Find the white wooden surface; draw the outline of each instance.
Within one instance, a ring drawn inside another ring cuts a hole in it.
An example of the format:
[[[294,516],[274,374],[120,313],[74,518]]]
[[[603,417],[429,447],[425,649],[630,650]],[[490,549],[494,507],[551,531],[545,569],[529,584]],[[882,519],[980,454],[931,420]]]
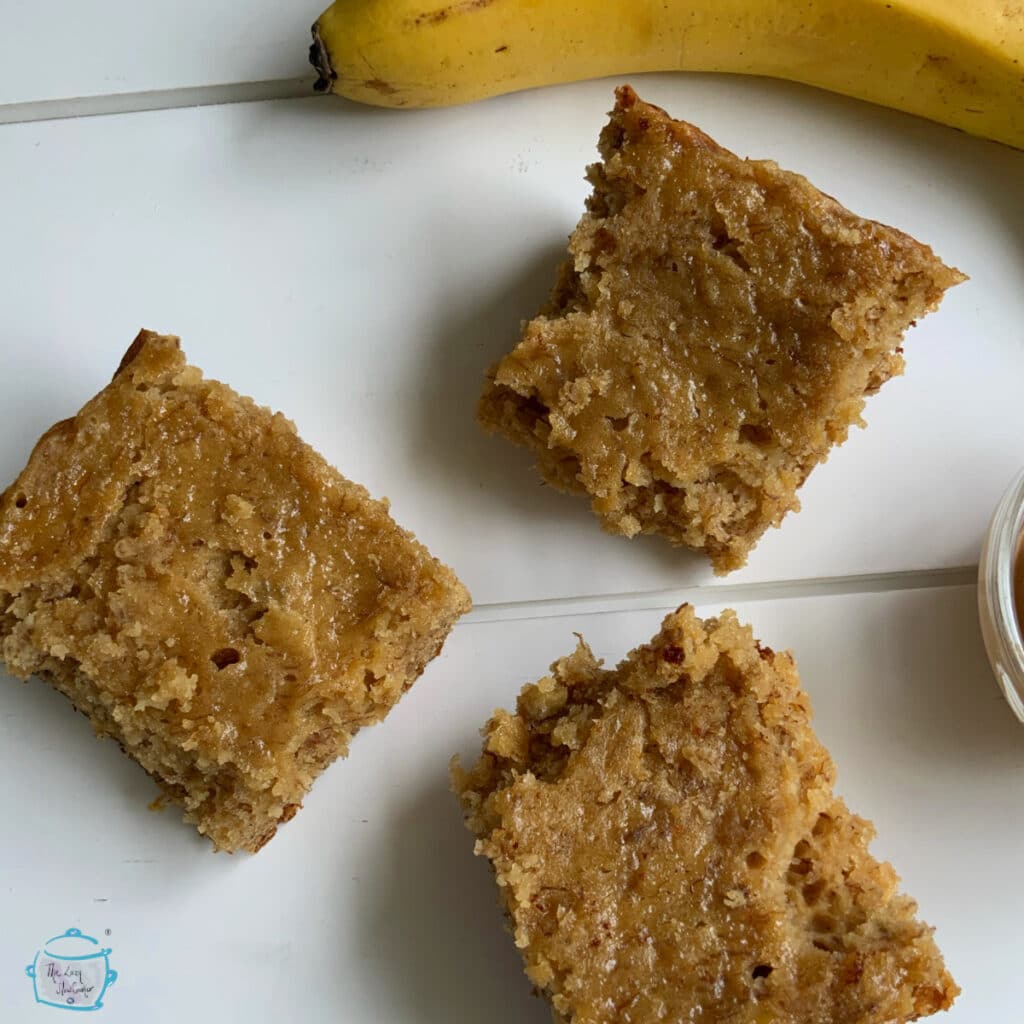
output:
[[[387,722],[359,736],[350,759],[325,773],[297,819],[256,858],[215,856],[174,811],[146,813],[153,784],[44,685],[0,682],[0,1022],[43,1024],[62,1015],[35,1004],[24,968],[44,940],[72,926],[104,939],[120,976],[97,1019],[117,1022],[202,1020],[441,1024],[545,1022],[502,925],[487,867],[474,859],[445,775],[451,752],[474,753],[480,724],[583,634],[611,661],[651,635],[672,596],[689,596],[708,614],[733,604],[769,645],[794,649],[849,804],[878,824],[877,853],[894,861],[965,990],[949,1024],[1003,1024],[1019,1017],[1020,864],[1024,858],[1024,735],[992,683],[977,632],[973,587],[922,586],[967,577],[998,495],[1023,460],[1024,156],[912,118],[782,83],[683,75],[636,79],[640,92],[742,153],[778,159],[858,211],[910,231],[972,277],[907,339],[908,372],[868,403],[868,425],[810,477],[802,511],[766,537],[743,572],[717,582],[700,561],[650,538],[632,543],[602,535],[583,503],[540,488],[525,455],[477,431],[472,410],[484,371],[543,299],[587,189],[581,177],[612,96],[610,81],[564,87],[448,111],[404,115],[311,99],[0,125],[0,296],[0,488],[21,467],[36,437],[101,387],[139,326],[179,333],[196,365],[295,418],[304,436],[351,477],[392,498],[394,513],[467,580],[478,606]],[[311,9],[295,2],[243,10],[188,0],[171,11],[105,0],[101,6],[0,0],[0,117],[48,118],[88,109],[61,99],[123,95],[127,107],[208,101],[224,94],[204,87],[302,76]]]
[[[61,1014],[35,1005],[23,970],[42,940],[73,926],[104,939],[119,977],[98,1017],[112,1024],[178,1024],[182,1019],[417,1024],[542,1024],[550,1018],[531,996],[512,942],[505,933],[486,863],[475,860],[445,773],[450,753],[478,751],[477,729],[496,705],[509,705],[523,682],[541,674],[549,661],[571,650],[578,630],[612,663],[655,630],[664,610],[609,612],[458,625],[446,650],[383,726],[361,733],[347,762],[336,765],[319,781],[299,816],[257,857],[216,857],[173,811],[146,813],[156,787],[110,743],[97,743],[60,697],[41,684],[0,686],[0,798],[6,808],[7,841],[1,844],[0,1004],[6,1021],[44,1022]],[[1024,856],[1024,737],[989,676],[975,620],[973,587],[741,603],[736,608],[772,646],[793,648],[816,711],[817,728],[839,765],[839,788],[853,809],[875,820],[880,835],[872,850],[893,862],[936,935],[964,994],[943,1024],[1001,1024],[1017,1018],[1024,891],[1014,883]]]
[[[207,0],[181,0],[173,4],[136,3],[131,0],[96,0],[86,3],[69,0],[0,0],[0,106],[7,104],[255,82],[315,75],[307,60],[311,25],[328,4],[327,0],[259,0],[246,4],[212,3]]]

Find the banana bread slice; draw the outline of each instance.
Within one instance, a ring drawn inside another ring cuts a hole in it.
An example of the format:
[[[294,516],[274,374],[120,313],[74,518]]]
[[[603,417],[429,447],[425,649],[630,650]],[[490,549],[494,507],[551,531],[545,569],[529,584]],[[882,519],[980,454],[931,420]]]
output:
[[[675,121],[624,86],[598,145],[603,160],[587,171],[593,189],[549,306],[526,326],[519,345],[492,369],[478,412],[483,426],[533,450],[543,479],[562,490],[588,495],[606,531],[622,534],[655,533],[707,553],[719,574],[741,566],[761,534],[799,506],[795,491],[860,419],[865,397],[903,369],[901,338],[907,327],[938,304],[945,289],[965,279],[921,244],[895,229],[857,217],[803,179],[769,162],[742,160],[684,121]]]
[[[914,901],[897,892],[894,870],[870,856],[871,823],[851,813],[833,793],[834,764],[811,730],[809,705],[791,656],[759,645],[731,611],[704,622],[686,605],[666,618],[656,638],[632,652],[614,671],[604,670],[581,640],[575,653],[552,666],[552,674],[522,690],[515,715],[499,711],[486,726],[483,756],[470,772],[453,765],[453,779],[480,854],[489,857],[527,976],[552,1002],[556,1020],[568,1024],[607,1024],[700,1021],[746,1024],[900,1024],[948,1007],[959,991],[943,964],[929,928],[917,920]]]
[[[469,596],[456,577],[389,517],[388,506],[344,478],[298,437],[292,424],[187,365],[176,338],[141,332],[111,382],[77,414],[44,434],[19,478],[0,496],[0,652],[11,674],[46,678],[90,718],[98,735],[115,738],[219,849],[257,851],[294,814],[315,777],[346,750],[359,727],[383,718],[440,649],[456,618],[469,608]]]

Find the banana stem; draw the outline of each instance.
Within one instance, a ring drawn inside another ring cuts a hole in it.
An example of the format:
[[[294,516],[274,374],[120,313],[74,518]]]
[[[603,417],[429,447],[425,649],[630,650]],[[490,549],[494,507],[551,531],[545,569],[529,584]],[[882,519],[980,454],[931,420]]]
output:
[[[309,61],[319,75],[318,79],[314,84],[314,91],[323,92],[330,90],[332,83],[337,79],[337,74],[332,66],[329,53],[319,34],[318,24],[313,24],[312,29],[312,35],[313,41],[309,51]]]

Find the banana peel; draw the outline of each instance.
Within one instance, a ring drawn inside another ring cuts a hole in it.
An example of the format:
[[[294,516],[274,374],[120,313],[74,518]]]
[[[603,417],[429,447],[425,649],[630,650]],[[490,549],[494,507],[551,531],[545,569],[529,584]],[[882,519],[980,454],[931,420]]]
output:
[[[315,88],[381,107],[422,108],[460,104],[518,90],[590,78],[658,71],[717,71],[788,79],[898,109],[1018,148],[1024,148],[1024,1],[1015,0],[813,0],[803,3],[762,0],[433,0],[337,0],[314,24],[310,59],[320,76]]]

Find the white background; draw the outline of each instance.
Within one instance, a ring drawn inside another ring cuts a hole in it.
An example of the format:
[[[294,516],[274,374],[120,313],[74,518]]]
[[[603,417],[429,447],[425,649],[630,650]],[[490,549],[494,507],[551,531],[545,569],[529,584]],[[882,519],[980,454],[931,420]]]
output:
[[[123,109],[206,102],[229,95],[292,95],[304,69],[308,25],[319,11],[296,3],[239,8],[190,2],[169,10],[105,0],[102,26],[91,5],[3,2],[0,40],[0,122],[1,163],[0,487],[21,468],[36,437],[103,386],[140,325],[178,334],[195,365],[285,413],[343,473],[392,498],[394,514],[461,574],[478,606],[386,723],[358,736],[350,759],[324,774],[297,819],[257,856],[218,856],[170,810],[148,814],[154,784],[44,685],[0,682],[0,1021],[46,1022],[61,1014],[35,1005],[24,969],[44,940],[73,926],[103,939],[120,974],[97,1018],[114,1022],[209,1020],[437,1024],[545,1022],[503,928],[494,890],[446,786],[449,755],[475,751],[482,722],[583,634],[612,662],[649,637],[672,603],[687,596],[709,614],[732,604],[768,645],[793,648],[850,806],[878,824],[877,854],[893,859],[964,989],[949,1024],[1001,1024],[1019,1015],[1022,893],[1014,881],[1024,860],[1024,736],[992,683],[980,644],[970,577],[989,514],[1023,459],[1024,155],[903,115],[787,84],[720,76],[652,76],[633,80],[641,95],[698,124],[725,145],[799,171],[854,210],[906,229],[972,276],[907,337],[907,373],[868,402],[867,423],[809,479],[801,511],[764,539],[744,571],[716,581],[700,560],[653,540],[604,537],[583,503],[539,486],[527,456],[477,430],[472,412],[486,366],[515,342],[519,323],[541,304],[587,191],[583,179],[615,82],[584,83],[443,111],[394,114],[326,97],[64,118],[117,93]]]

